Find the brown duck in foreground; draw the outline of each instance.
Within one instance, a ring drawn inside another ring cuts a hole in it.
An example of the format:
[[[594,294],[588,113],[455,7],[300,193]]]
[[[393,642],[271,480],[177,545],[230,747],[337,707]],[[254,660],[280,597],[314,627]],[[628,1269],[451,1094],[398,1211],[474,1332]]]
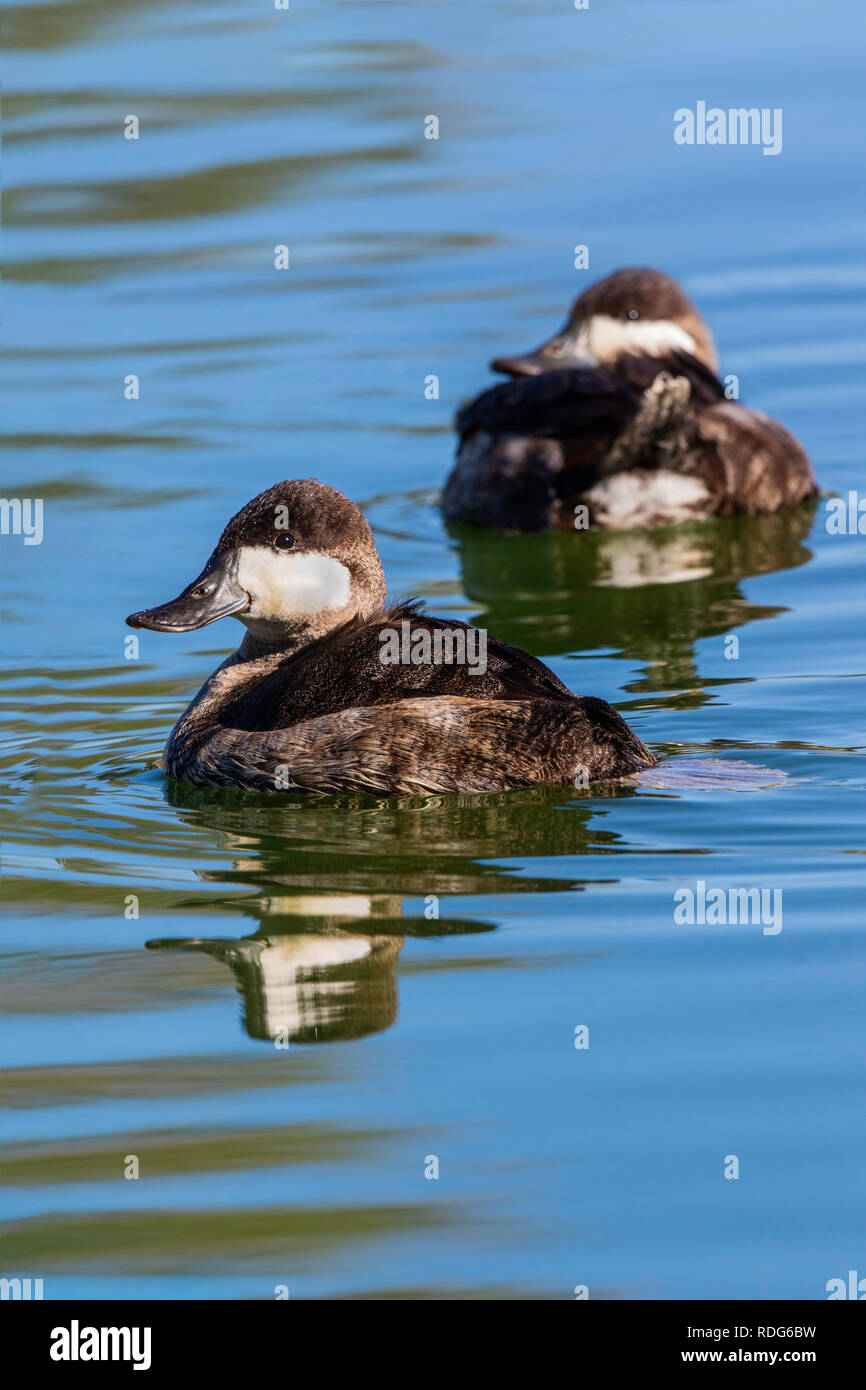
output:
[[[248,628],[240,647],[212,674],[171,731],[161,764],[178,781],[287,791],[416,793],[494,791],[512,787],[612,779],[655,765],[654,757],[611,705],[599,699],[574,695],[540,660],[457,621],[429,616],[413,603],[385,607],[385,579],[369,525],[354,503],[332,488],[310,479],[281,482],[253,499],[230,520],[201,574],[174,601],[129,615],[129,626],[169,632],[187,632],[232,614]]]

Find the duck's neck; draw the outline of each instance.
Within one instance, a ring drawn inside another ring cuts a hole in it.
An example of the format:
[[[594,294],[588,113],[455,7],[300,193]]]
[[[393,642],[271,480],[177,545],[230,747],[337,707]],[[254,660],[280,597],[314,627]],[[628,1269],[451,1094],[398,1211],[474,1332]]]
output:
[[[307,631],[281,636],[277,639],[270,639],[256,635],[247,630],[241,643],[234,655],[236,661],[241,662],[255,661],[265,657],[274,656],[291,655],[308,645],[313,638]]]
[[[248,624],[244,637],[234,656],[236,662],[246,663],[269,657],[284,657],[293,655],[315,642],[336,632],[355,619],[368,619],[382,608],[382,600],[377,596],[371,602],[360,604],[355,600],[341,609],[314,614],[306,621],[296,623],[291,626],[274,623],[257,622]]]

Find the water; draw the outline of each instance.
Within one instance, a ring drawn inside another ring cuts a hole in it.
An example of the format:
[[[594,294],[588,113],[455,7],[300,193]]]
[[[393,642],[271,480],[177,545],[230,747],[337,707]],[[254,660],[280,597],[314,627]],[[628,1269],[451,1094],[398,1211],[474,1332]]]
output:
[[[7,6],[3,493],[45,498],[43,545],[4,537],[5,1161],[3,1272],[44,1278],[45,1297],[205,1298],[432,1296],[569,1298],[584,1283],[593,1298],[823,1298],[827,1280],[864,1267],[863,1082],[863,537],[828,535],[824,502],[785,517],[698,526],[638,538],[446,535],[434,501],[452,456],[454,407],[489,381],[488,358],[541,341],[589,278],[572,267],[574,245],[589,245],[593,278],[627,262],[657,264],[681,277],[705,310],[745,399],[779,417],[806,443],[824,488],[845,494],[862,483],[864,326],[863,17],[857,2],[597,3],[295,4],[288,13],[234,0],[142,5],[73,1]],[[139,661],[124,659],[125,613],[169,597],[196,574],[230,512],[277,478],[312,474],[345,490],[369,512],[392,587],[542,655],[573,688],[613,700],[659,752],[758,764],[774,774],[752,789],[547,789],[476,798],[286,800],[168,786],[153,765],[173,718],[241,631],[230,621],[179,639],[143,632]],[[672,111],[703,101],[784,109],[784,152],[675,147]],[[698,884],[782,890],[783,927],[677,925],[673,894]],[[140,116],[141,139],[122,139],[126,115]],[[276,245],[290,246],[290,271],[272,268]],[[422,138],[426,115],[439,115],[440,140]],[[140,400],[123,398],[127,375],[140,376]],[[440,377],[440,399],[424,399],[427,375]]]

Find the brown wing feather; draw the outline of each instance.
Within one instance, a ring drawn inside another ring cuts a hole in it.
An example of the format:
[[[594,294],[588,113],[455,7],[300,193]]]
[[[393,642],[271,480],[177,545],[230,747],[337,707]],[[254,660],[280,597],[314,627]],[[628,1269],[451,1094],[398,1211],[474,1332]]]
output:
[[[641,397],[661,372],[690,380],[693,402],[706,405],[725,398],[723,385],[707,366],[688,353],[676,351],[663,357],[625,355],[608,368],[571,368],[520,377],[487,390],[459,411],[455,426],[463,439],[477,429],[496,434],[560,438],[591,433],[615,434],[629,423],[639,408]]]
[[[536,784],[557,784],[579,778],[581,783],[627,775],[653,764],[652,755],[611,706],[602,701],[573,697],[572,701],[495,701],[458,698],[411,699],[376,708],[354,709],[312,719],[291,728],[251,734],[228,728],[217,729],[202,748],[186,778],[202,785],[238,785],[266,790],[359,791],[409,794],[483,792]]]
[[[702,474],[711,491],[718,496],[717,514],[724,516],[770,514],[817,495],[817,485],[810,461],[802,447],[786,428],[763,413],[732,403],[724,402],[700,414],[698,455]]]

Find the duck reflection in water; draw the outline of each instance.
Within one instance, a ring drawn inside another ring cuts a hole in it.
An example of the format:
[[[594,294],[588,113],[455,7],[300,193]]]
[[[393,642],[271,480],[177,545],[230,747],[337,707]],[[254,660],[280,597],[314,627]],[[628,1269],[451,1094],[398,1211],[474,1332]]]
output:
[[[397,1015],[397,990],[394,970],[405,936],[353,929],[345,921],[366,916],[374,909],[370,899],[347,897],[341,902],[300,898],[264,901],[262,923],[257,933],[241,939],[197,937],[148,941],[148,949],[203,951],[230,968],[241,996],[244,1028],[251,1038],[287,1045],[292,1042],[312,1043],[359,1038],[389,1028]],[[380,902],[376,910],[386,907],[399,919],[399,899]]]
[[[208,790],[170,782],[164,792],[186,826],[201,833],[200,851],[212,858],[215,843],[232,857],[224,868],[197,868],[196,877],[207,882],[253,885],[256,898],[223,897],[217,905],[257,918],[259,928],[248,937],[194,936],[148,940],[148,950],[203,952],[230,968],[242,999],[243,1025],[250,1038],[282,1044],[354,1040],[388,1029],[396,1019],[398,1007],[396,965],[407,937],[426,938],[485,933],[495,930],[495,923],[455,914],[448,900],[477,894],[580,891],[592,880],[585,854],[613,848],[620,838],[594,818],[587,792],[569,788],[527,788],[503,794],[402,798],[353,796],[280,798],[232,789]],[[543,871],[544,859],[571,855],[586,876],[570,880]],[[519,856],[543,861],[529,873],[516,874],[511,864],[498,864],[507,845],[519,846]],[[634,795],[633,788],[594,789],[592,798]],[[420,901],[406,911],[408,895]]]
[[[677,702],[700,704],[707,698],[695,661],[694,643],[785,612],[784,607],[756,603],[745,596],[740,585],[749,578],[799,567],[812,558],[806,543],[818,503],[809,500],[798,507],[773,515],[700,522],[642,533],[586,532],[571,534],[547,532],[515,537],[452,526],[451,533],[460,557],[463,589],[477,609],[473,620],[498,632],[503,640],[549,656],[567,652],[609,651],[613,641],[619,654],[644,666],[639,678],[623,688],[630,692],[689,692]],[[731,679],[739,677],[734,662]]]

